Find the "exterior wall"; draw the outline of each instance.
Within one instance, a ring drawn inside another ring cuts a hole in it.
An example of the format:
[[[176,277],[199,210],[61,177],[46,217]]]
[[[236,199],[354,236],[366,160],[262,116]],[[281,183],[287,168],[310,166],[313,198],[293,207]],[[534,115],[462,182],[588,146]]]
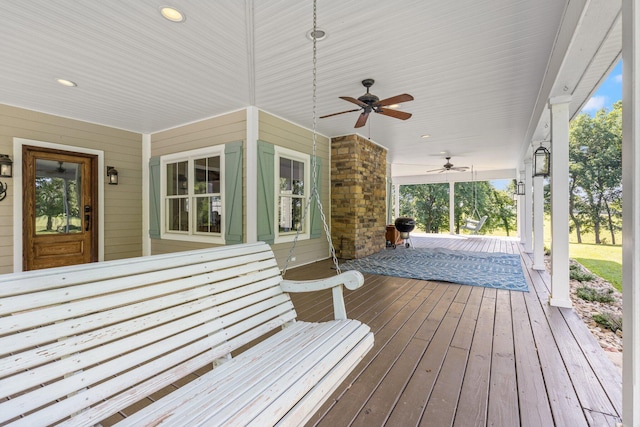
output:
[[[275,145],[311,155],[313,151],[312,147],[313,137],[312,131],[303,128],[260,110],[259,115],[258,139]],[[328,220],[331,216],[330,191],[330,160],[329,139],[321,135],[316,135],[316,155],[321,161],[320,185],[323,210]],[[303,240],[299,240],[296,244],[294,254],[296,261],[289,263],[290,268],[326,258],[330,256],[327,240],[324,235],[319,238]],[[279,266],[283,267],[293,243],[282,243],[272,245]]]
[[[179,127],[151,135],[151,157],[164,155],[245,140],[246,136],[246,113],[244,109],[235,112]],[[159,239],[151,239],[151,254],[168,253],[209,247],[213,244],[186,241]],[[243,202],[246,198],[246,172],[243,172]],[[244,156],[243,170],[246,170],[246,156]],[[246,142],[243,146],[243,152],[246,152]],[[246,210],[243,205],[243,217]],[[246,226],[242,235],[246,235]],[[144,234],[147,235],[147,229]]]
[[[332,173],[332,238],[339,257],[348,259],[361,258],[379,251],[385,247],[386,213],[387,208],[386,197],[386,150],[358,135],[349,135],[343,137],[333,138],[331,143]]]
[[[142,204],[141,135],[135,133],[4,105],[0,105],[0,153],[10,155],[14,160],[13,143],[14,137],[103,151],[105,165],[115,166],[119,173],[119,186],[104,185],[104,259],[108,260],[140,256],[142,252]],[[22,231],[13,229],[13,204],[22,202],[14,199],[14,187],[21,184],[21,177],[15,176],[12,178],[1,178],[2,182],[8,183],[7,198],[0,203],[0,273],[13,273],[13,242],[14,234]],[[106,180],[106,170],[98,173],[99,178]]]

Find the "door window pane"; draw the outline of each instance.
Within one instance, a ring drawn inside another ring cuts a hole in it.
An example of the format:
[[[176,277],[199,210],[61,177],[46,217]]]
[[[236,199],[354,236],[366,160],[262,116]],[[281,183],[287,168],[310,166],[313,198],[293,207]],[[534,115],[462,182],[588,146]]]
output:
[[[68,162],[63,162],[44,159],[36,159],[35,198],[36,219],[35,230],[36,234],[71,233],[77,233],[82,232],[81,208],[83,204],[81,191],[82,177],[82,171],[81,164]]]

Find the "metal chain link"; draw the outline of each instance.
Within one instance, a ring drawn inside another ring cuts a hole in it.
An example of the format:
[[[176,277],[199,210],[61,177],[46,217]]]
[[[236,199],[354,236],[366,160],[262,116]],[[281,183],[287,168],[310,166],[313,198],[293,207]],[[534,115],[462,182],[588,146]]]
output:
[[[312,32],[313,54],[313,65],[312,70],[313,76],[312,111],[313,119],[312,138],[312,164],[311,164],[313,176],[311,194],[305,205],[300,225],[297,230],[285,264],[282,270],[282,275],[285,275],[292,257],[297,242],[307,215],[311,201],[315,199],[320,212],[322,222],[332,258],[337,274],[341,272],[329,229],[326,219],[317,185],[318,178],[317,165],[317,155],[316,151],[317,141],[317,134],[316,130],[317,122],[317,116],[316,112],[317,102],[317,42],[316,38],[317,32],[317,0],[313,0],[313,27]]]

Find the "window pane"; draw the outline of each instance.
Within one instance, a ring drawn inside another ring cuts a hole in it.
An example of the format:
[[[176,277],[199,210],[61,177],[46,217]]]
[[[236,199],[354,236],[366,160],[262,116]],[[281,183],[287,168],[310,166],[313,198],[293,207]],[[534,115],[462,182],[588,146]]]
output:
[[[173,231],[188,231],[188,207],[187,198],[174,198],[167,200],[167,214],[168,230]]]
[[[213,157],[198,159],[194,161],[195,172],[194,189],[194,194],[205,194],[220,193],[220,157],[218,156]]]
[[[304,206],[304,198],[282,196],[279,199],[279,232],[295,232],[300,227]],[[304,227],[300,232],[305,232]]]
[[[187,194],[188,186],[188,180],[187,161],[182,162],[167,164],[166,176],[167,178],[167,195],[183,195]]]
[[[36,203],[36,220],[35,228],[36,234],[66,233],[75,233],[82,232],[82,222],[80,208],[83,204],[81,192],[81,165],[77,163],[61,162],[43,159],[36,159],[35,199]]]
[[[293,194],[300,195],[304,195],[304,163],[296,161],[292,161],[293,170],[292,171],[292,180]]]
[[[292,160],[284,158],[280,158],[280,193],[290,194],[291,186],[292,162]]]
[[[196,197],[196,210],[197,214],[196,221],[196,228],[197,232],[210,233],[221,233],[221,219],[222,207],[221,198],[218,196],[212,196],[210,197]]]

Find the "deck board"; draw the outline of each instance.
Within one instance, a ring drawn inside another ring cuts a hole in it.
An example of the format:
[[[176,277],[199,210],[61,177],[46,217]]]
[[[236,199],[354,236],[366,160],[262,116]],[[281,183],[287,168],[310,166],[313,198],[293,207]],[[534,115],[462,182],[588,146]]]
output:
[[[578,316],[570,309],[559,309],[548,305],[550,278],[548,273],[531,270],[531,258],[514,239],[477,236],[434,238],[412,235],[412,247],[444,247],[450,249],[521,254],[523,269],[531,292],[507,291],[476,287],[365,274],[365,286],[359,290],[345,293],[348,317],[364,321],[375,333],[375,346],[307,425],[328,426],[513,426],[613,426],[620,421],[622,392],[620,375]],[[325,320],[332,317],[330,293],[291,295],[301,320]],[[286,277],[291,279],[308,279],[336,274],[327,261],[290,270]]]

